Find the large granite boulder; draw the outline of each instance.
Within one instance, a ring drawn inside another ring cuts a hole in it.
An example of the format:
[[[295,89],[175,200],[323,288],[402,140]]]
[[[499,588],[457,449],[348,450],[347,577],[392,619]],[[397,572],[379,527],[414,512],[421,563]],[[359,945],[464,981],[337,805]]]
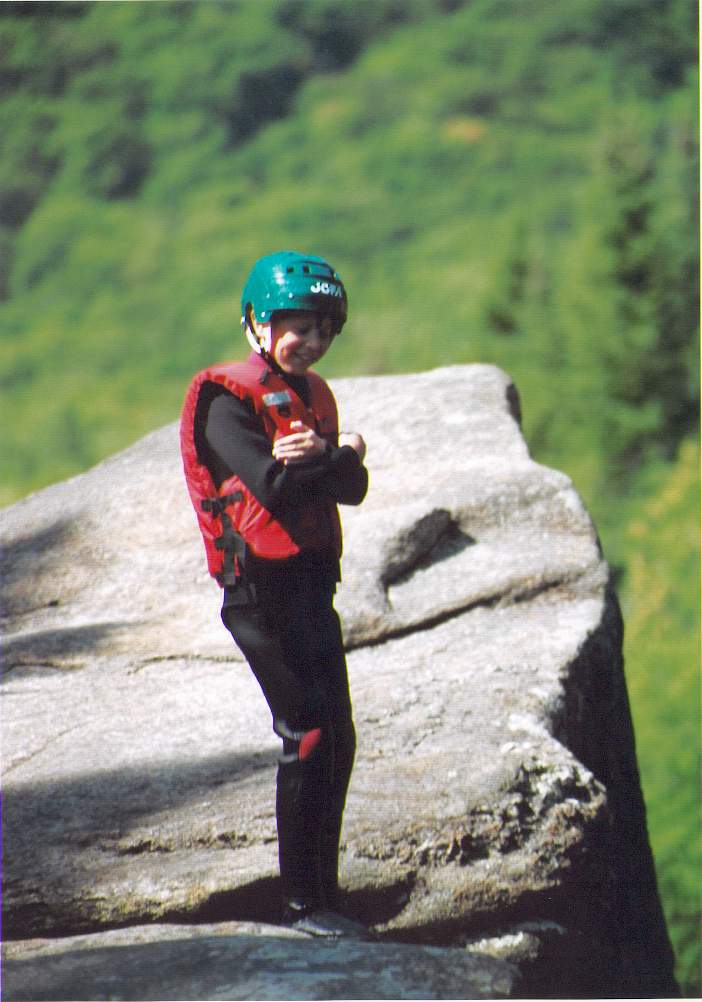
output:
[[[359,743],[345,821],[341,875],[350,909],[389,940],[467,948],[520,966],[522,990],[546,994],[675,995],[672,958],[656,890],[621,660],[621,619],[594,528],[568,477],[532,462],[520,432],[517,395],[507,376],[489,366],[467,366],[413,375],[335,381],[343,425],[366,436],[372,488],[361,508],[343,510],[346,552],[338,605],[344,624]],[[5,625],[5,933],[13,939],[73,934],[151,922],[276,921],[277,909],[274,773],[278,747],[265,702],[218,616],[219,590],[207,577],[201,544],[181,474],[175,424],[154,433],[85,474],[42,491],[0,513],[4,550],[2,602]]]

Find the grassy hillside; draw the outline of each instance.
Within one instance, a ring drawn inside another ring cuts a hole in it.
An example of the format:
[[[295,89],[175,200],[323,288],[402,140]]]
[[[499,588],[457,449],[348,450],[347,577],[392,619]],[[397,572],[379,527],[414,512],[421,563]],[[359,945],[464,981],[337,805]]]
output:
[[[699,451],[690,441],[682,447],[676,464],[646,471],[649,484],[627,507],[624,540],[628,571],[622,598],[626,625],[625,656],[635,729],[638,736],[638,758],[647,800],[649,827],[653,840],[660,887],[674,939],[682,979],[690,993],[700,995],[698,976],[700,933],[699,915],[702,856],[700,821],[699,605]]]
[[[697,452],[699,282],[696,5],[688,0],[358,0],[257,0],[172,3],[4,3],[0,12],[0,209],[0,370],[7,415],[3,453],[2,502],[74,473],[177,416],[189,374],[210,361],[246,353],[238,328],[238,291],[254,258],[281,247],[312,250],[331,257],[350,288],[351,320],[322,367],[328,375],[408,371],[471,361],[496,362],[513,375],[521,392],[526,436],[537,459],[568,471],[588,503],[620,580],[627,621],[627,661],[652,838],[686,991],[698,994],[699,870],[698,605],[689,581],[698,581]]]

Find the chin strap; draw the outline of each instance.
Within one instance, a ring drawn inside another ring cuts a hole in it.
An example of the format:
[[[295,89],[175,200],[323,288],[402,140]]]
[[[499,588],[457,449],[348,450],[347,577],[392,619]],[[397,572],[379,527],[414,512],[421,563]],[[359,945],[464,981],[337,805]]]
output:
[[[272,337],[270,324],[261,325],[267,333],[264,336],[263,341],[260,341],[254,328],[250,314],[247,313],[242,319],[242,329],[247,340],[255,352],[261,355],[267,360],[271,357],[270,354],[272,347]]]
[[[263,344],[259,341],[252,324],[250,317],[242,317],[242,328],[245,336],[248,342],[255,352],[262,357],[272,372],[286,380],[286,374],[280,367],[271,353],[270,336],[270,326],[264,325],[269,332],[268,336]],[[264,384],[269,373],[265,371],[260,380]]]

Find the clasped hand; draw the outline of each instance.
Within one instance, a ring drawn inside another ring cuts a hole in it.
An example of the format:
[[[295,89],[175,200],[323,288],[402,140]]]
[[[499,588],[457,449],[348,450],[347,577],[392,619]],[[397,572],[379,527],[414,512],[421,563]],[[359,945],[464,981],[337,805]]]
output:
[[[304,462],[324,454],[327,448],[327,442],[312,429],[305,425],[300,421],[293,421],[290,426],[293,431],[288,435],[278,438],[273,445],[273,455],[275,459],[286,465]],[[365,444],[361,436],[355,433],[342,433],[339,437],[339,445],[350,445],[356,450],[362,462],[365,454]]]

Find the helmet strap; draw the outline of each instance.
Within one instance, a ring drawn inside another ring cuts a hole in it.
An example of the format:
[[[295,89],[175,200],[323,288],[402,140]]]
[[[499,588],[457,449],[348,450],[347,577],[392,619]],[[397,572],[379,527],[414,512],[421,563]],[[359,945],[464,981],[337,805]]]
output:
[[[242,319],[242,326],[247,340],[255,352],[262,355],[265,358],[269,357],[272,349],[272,333],[270,324],[258,324],[258,331],[253,315],[253,311],[250,307]]]

